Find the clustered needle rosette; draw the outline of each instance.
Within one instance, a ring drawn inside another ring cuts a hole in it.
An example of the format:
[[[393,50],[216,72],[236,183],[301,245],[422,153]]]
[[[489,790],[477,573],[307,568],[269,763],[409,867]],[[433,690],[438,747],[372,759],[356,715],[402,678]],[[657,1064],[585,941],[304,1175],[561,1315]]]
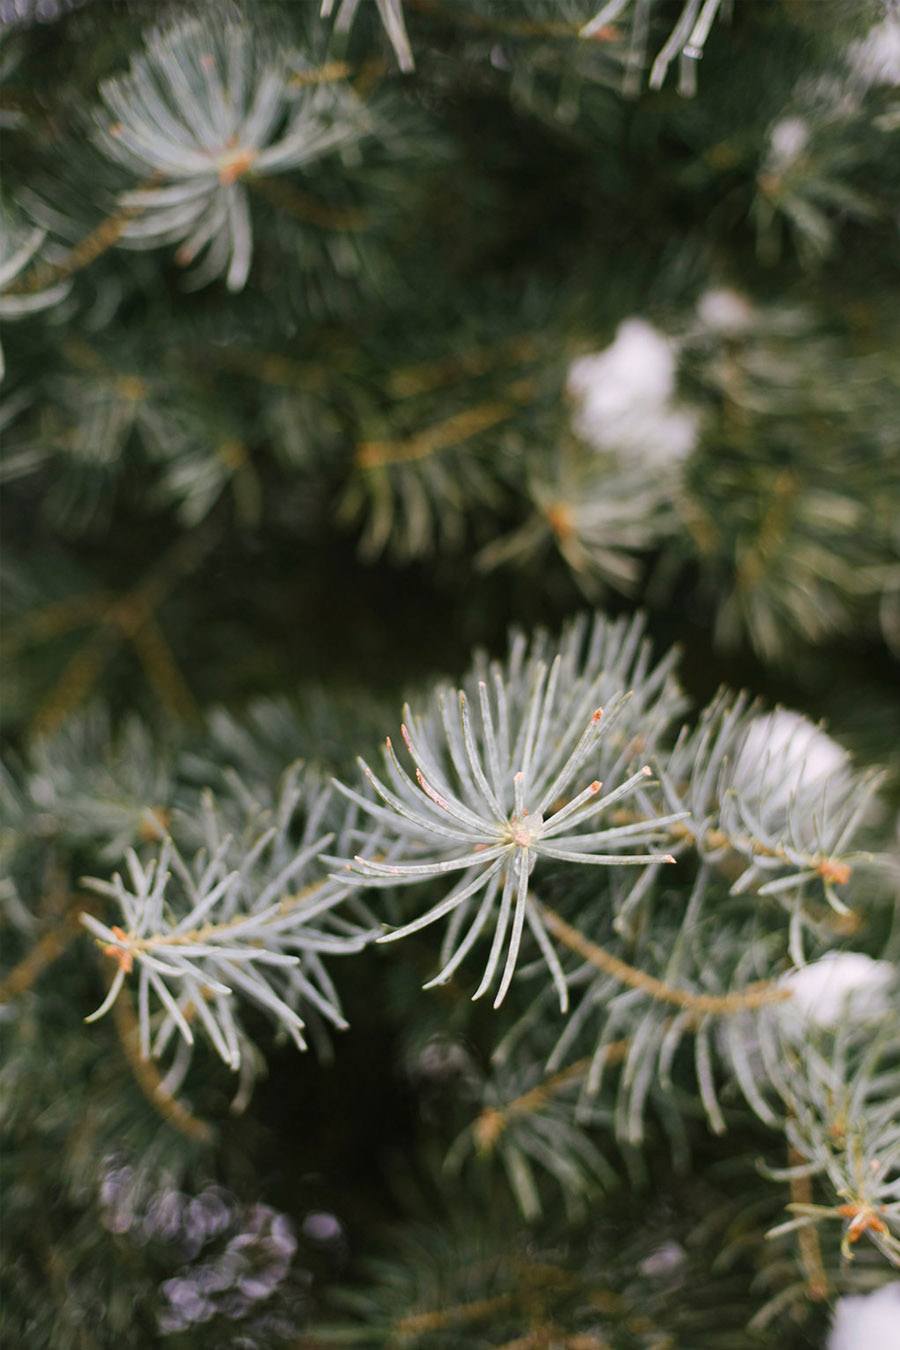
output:
[[[112,1008],[132,973],[136,978],[140,1054],[163,1056],[177,1032],[189,1049],[199,1027],[231,1070],[238,1070],[249,1040],[240,1023],[240,1001],[247,1000],[263,1010],[304,1050],[304,1029],[311,1016],[342,1030],[346,1025],[337,992],[322,957],[360,952],[372,935],[374,923],[356,896],[324,875],[315,859],[336,837],[340,845],[358,842],[355,809],[334,820],[332,795],[298,765],[288,771],[271,805],[259,806],[246,792],[218,803],[206,792],[197,807],[177,813],[171,832],[146,862],[131,848],[126,853],[127,875],[115,874],[111,882],[90,878],[85,885],[118,905],[124,926],[105,923],[89,912],[80,917],[115,968],[106,998],[87,1021],[96,1021]],[[347,901],[345,914],[334,911]]]
[[[766,714],[745,695],[722,690],[701,713],[694,727],[685,727],[672,748],[658,763],[664,801],[670,810],[688,809],[692,823],[689,841],[683,841],[714,867],[732,874],[731,895],[752,894],[771,897],[789,916],[789,953],[796,966],[805,965],[805,937],[810,933],[820,942],[830,937],[821,923],[819,897],[839,916],[846,917],[858,872],[876,874],[886,866],[886,859],[857,846],[885,775],[879,769],[857,769],[844,749],[805,717],[780,707]]]
[[[348,87],[316,80],[301,57],[264,51],[251,26],[234,22],[215,28],[198,21],[180,22],[148,35],[144,53],[134,56],[129,73],[102,83],[100,93],[115,121],[104,121],[98,131],[99,144],[110,158],[143,175],[147,181],[120,198],[129,217],[122,221],[122,243],[145,248],[167,243],[179,243],[178,260],[187,266],[206,253],[193,278],[198,287],[224,273],[229,290],[240,291],[246,282],[252,258],[252,224],[244,179],[249,175],[272,175],[299,169],[359,139],[370,125],[364,105]]]
[[[677,694],[669,678],[670,660],[651,670],[638,624],[611,623],[598,616],[589,630],[586,620],[569,626],[552,660],[542,635],[530,647],[521,635],[514,637],[507,663],[478,661],[467,688],[438,687],[427,714],[417,716],[407,707],[401,733],[413,770],[404,768],[389,738],[384,747],[385,780],[359,760],[370,797],[338,782],[339,791],[382,826],[400,851],[394,857],[329,857],[334,879],[350,885],[391,889],[462,875],[444,897],[412,921],[380,937],[381,942],[397,940],[449,915],[440,971],[425,987],[448,982],[493,919],[494,932],[476,999],[492,986],[506,951],[494,1006],[502,1004],[514,975],[526,924],[550,973],[563,1011],[568,1007],[568,985],[530,885],[538,861],[610,867],[643,867],[674,860],[669,853],[648,851],[685,812],[643,815],[638,821],[595,829],[594,822],[614,805],[641,796],[653,771],[636,757],[650,751],[655,734],[669,719]]]
[[[886,962],[871,962],[873,968],[851,998],[846,986],[837,1004],[838,1018],[829,1024],[821,1019],[837,991],[813,999],[806,1011],[805,1041],[793,1026],[795,1041],[785,1063],[790,1111],[784,1127],[793,1155],[810,1176],[819,1178],[830,1204],[812,1203],[811,1198],[796,1199],[787,1207],[793,1218],[769,1231],[769,1238],[814,1225],[840,1225],[842,1260],[849,1261],[862,1238],[874,1245],[893,1267],[900,1270],[900,1168],[897,1145],[900,1122],[900,1073],[895,1052],[900,1041],[900,1008],[886,986],[896,981],[896,971]],[[763,1173],[778,1181],[791,1178],[791,1168],[767,1167]]]

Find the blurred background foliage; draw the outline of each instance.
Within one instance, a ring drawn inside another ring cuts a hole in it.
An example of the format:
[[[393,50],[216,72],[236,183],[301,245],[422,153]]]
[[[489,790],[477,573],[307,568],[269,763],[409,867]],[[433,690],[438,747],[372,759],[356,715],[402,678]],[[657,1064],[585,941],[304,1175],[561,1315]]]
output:
[[[225,795],[234,776],[263,798],[295,758],[346,777],[435,675],[461,676],[476,645],[501,653],[509,625],[551,627],[597,603],[614,616],[644,607],[657,655],[679,643],[681,680],[695,709],[726,683],[821,718],[861,764],[887,767],[877,844],[896,850],[900,763],[900,453],[897,442],[900,16],[884,0],[723,0],[691,57],[701,7],[676,0],[361,0],[320,16],[318,1],[0,0],[2,475],[4,504],[3,859],[4,1336],[34,1347],[329,1345],[670,1347],[821,1346],[832,1296],[880,1283],[874,1250],[842,1264],[839,1232],[822,1234],[830,1297],[811,1296],[803,1242],[761,1239],[783,1216],[786,1184],[762,1185],[757,1165],[773,1140],[742,1105],[725,1140],[710,1135],[698,1107],[676,1146],[655,1117],[642,1151],[610,1142],[610,1117],[593,1121],[607,1161],[586,1210],[569,1212],[552,1186],[531,1228],[513,1205],[509,1180],[484,1157],[447,1178],[445,1149],[494,1100],[519,1101],[541,1074],[495,1082],[496,1018],[454,983],[423,996],[434,955],[428,934],[342,962],[339,987],[350,1029],[301,1056],[250,1012],[256,1055],[236,1084],[208,1050],[198,1051],[186,1097],[139,1057],[127,1003],[94,1028],[81,1025],[104,986],[77,924],[83,874],[108,875],[128,845],[151,845],[205,785]],[[283,107],[265,145],[301,144],[281,160],[239,160],[240,136],[204,176],[187,159],[171,174],[109,150],[145,118],[125,73],[156,32],[183,32],[198,71],[213,32],[248,34],[248,71],[273,70]],[[869,928],[872,951],[897,942],[888,899]],[[175,214],[208,202],[206,245]],[[312,125],[340,132],[336,149],[308,156]],[[656,59],[691,15],[666,69]],[[245,283],[229,268],[249,248]],[[176,183],[179,205],[153,195]],[[530,1006],[526,989],[504,1030]]]

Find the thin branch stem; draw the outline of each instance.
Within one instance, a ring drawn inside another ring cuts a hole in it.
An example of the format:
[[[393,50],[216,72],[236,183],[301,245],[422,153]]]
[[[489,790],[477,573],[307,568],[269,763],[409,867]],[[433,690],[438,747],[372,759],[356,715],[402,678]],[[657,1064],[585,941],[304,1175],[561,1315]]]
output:
[[[806,1276],[808,1293],[811,1300],[817,1302],[827,1299],[829,1292],[829,1283],[822,1259],[821,1247],[817,1229],[813,1224],[797,1230],[798,1248],[802,1267]],[[812,1181],[810,1175],[793,1175],[790,1180],[791,1203],[809,1205],[813,1200]],[[807,1161],[799,1151],[790,1146],[789,1151],[789,1167],[796,1167]]]
[[[431,392],[463,378],[480,376],[505,363],[530,362],[538,359],[540,351],[536,336],[523,335],[507,339],[488,346],[478,346],[464,352],[397,368],[388,376],[388,389],[396,397],[403,398]]]
[[[142,205],[119,206],[119,207],[96,226],[79,242],[73,246],[62,260],[55,264],[44,263],[38,265],[16,285],[10,287],[10,294],[31,294],[68,279],[89,266],[118,242],[129,222],[143,212]],[[154,174],[139,186],[139,190],[150,189],[161,181],[159,174]]]
[[[49,965],[53,964],[67,949],[76,935],[81,931],[79,917],[85,907],[83,902],[76,902],[67,912],[61,922],[42,936],[0,984],[0,1003],[5,1003],[27,991]]]
[[[128,998],[118,998],[113,1007],[113,1017],[122,1048],[134,1077],[143,1095],[166,1122],[192,1141],[205,1144],[212,1143],[214,1132],[210,1124],[195,1116],[163,1086],[162,1080],[153,1061],[143,1059],[139,1052],[140,1034],[138,1022]]]
[[[49,735],[56,731],[69,715],[86,699],[116,647],[118,640],[125,639],[134,643],[144,664],[155,662],[154,674],[164,675],[167,680],[167,696],[176,694],[174,680],[179,684],[177,705],[187,710],[189,697],[184,682],[173,666],[170,652],[168,663],[153,639],[141,646],[141,630],[153,620],[154,613],[182,574],[191,569],[211,546],[213,540],[208,530],[201,529],[178,540],[146,578],[128,593],[113,600],[97,618],[100,626],[75,653],[34,714],[30,727],[31,735]],[[175,706],[176,700],[173,696],[171,706]]]
[[[132,634],[132,643],[152,687],[156,690],[161,702],[177,720],[191,721],[199,718],[199,711],[195,700],[177,664],[172,651],[157,621],[151,616]]]
[[[300,70],[294,73],[288,81],[289,86],[296,88],[307,87],[339,82],[347,78],[353,71],[353,67],[345,61],[331,61],[317,68]]]
[[[771,501],[760,525],[757,537],[743,552],[738,562],[735,575],[735,584],[738,591],[751,591],[759,584],[771,559],[776,555],[790,522],[790,509],[797,496],[800,486],[797,476],[788,470],[782,470],[774,480]]]
[[[183,932],[162,932],[139,937],[126,933],[121,938],[123,949],[132,954],[155,951],[166,947],[190,946],[211,942],[235,929],[247,925],[248,916],[245,912],[223,923],[211,923]],[[327,883],[325,878],[308,885],[296,893],[286,896],[280,901],[276,912],[272,915],[272,919],[280,919],[305,903]],[[98,937],[95,941],[99,947],[106,948],[108,944]]]
[[[506,391],[508,401],[490,401],[470,407],[403,440],[362,442],[357,448],[356,463],[360,469],[370,470],[397,463],[405,463],[424,459],[461,443],[509,418],[515,412],[515,404],[526,399],[533,388],[532,381],[522,380],[514,383]]]
[[[490,1152],[513,1117],[531,1114],[539,1110],[554,1095],[586,1075],[595,1059],[592,1055],[581,1059],[552,1075],[503,1107],[486,1107],[475,1121],[474,1132],[481,1152]],[[611,1042],[606,1048],[606,1062],[618,1063],[626,1056],[630,1043],[628,1039]]]
[[[782,846],[771,846],[751,837],[736,839],[718,826],[706,831],[703,836],[703,846],[709,853],[726,849],[734,853],[750,852],[756,856],[772,858],[787,863],[794,863]],[[851,875],[850,865],[838,859],[822,855],[811,855],[802,857],[802,864],[834,884],[846,884]],[[673,842],[686,842],[695,846],[699,841],[696,833],[687,822],[680,821],[668,826],[668,833]],[[624,809],[613,813],[612,819],[615,824],[650,823],[654,819],[640,813]]]
[[[703,1015],[712,1014],[729,1015],[789,999],[791,992],[770,982],[759,982],[742,990],[723,995],[697,994],[671,986],[653,976],[630,965],[586,937],[545,905],[540,904],[540,912],[548,930],[566,946],[598,969],[631,988],[640,990],[656,1000]]]
[[[395,1336],[412,1338],[458,1325],[466,1325],[482,1321],[515,1305],[519,1298],[516,1294],[508,1293],[459,1305],[406,1315],[395,1322],[392,1329]]]

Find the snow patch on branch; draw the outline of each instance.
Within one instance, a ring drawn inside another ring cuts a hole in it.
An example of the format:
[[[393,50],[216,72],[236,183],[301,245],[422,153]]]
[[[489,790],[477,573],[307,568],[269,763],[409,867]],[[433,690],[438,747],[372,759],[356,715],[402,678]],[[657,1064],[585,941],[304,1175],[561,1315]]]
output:
[[[677,361],[676,345],[646,320],[631,317],[619,325],[613,343],[604,350],[577,358],[569,368],[567,389],[576,406],[573,427],[579,437],[598,451],[615,453],[623,462],[637,462],[660,467],[683,461],[692,451],[697,441],[698,419],[694,412],[674,405]]]
[[[832,1328],[827,1343],[826,1350],[888,1350],[900,1350],[900,1279],[885,1285],[866,1295],[846,1296],[839,1299],[836,1306]]]
[[[885,1014],[892,1004],[888,992],[894,980],[895,972],[891,962],[873,959],[861,952],[829,952],[816,961],[783,977],[780,983],[791,991],[792,999],[779,1007],[779,1015],[799,1031],[808,1030],[810,1024],[827,1028],[836,1028],[841,1021],[849,1016],[855,1021],[875,1020]]]

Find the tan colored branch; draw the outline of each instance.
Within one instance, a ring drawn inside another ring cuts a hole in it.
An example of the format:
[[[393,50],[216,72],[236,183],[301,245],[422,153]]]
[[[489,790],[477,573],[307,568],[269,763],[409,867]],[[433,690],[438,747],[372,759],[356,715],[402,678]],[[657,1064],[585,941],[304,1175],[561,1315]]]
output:
[[[317,68],[297,71],[292,76],[288,82],[291,87],[299,88],[337,82],[347,78],[351,72],[352,68],[347,62],[339,61],[331,61]]]
[[[120,962],[126,956],[131,959],[142,952],[152,952],[161,948],[196,945],[214,940],[247,923],[247,914],[240,914],[224,923],[208,923],[199,928],[181,932],[163,932],[137,937],[115,926],[111,930],[120,941],[120,945],[107,944],[100,938],[94,940],[105,954]],[[279,915],[289,914],[312,898],[327,882],[323,879],[311,883],[294,894],[283,897],[278,906]],[[153,808],[148,808],[150,815],[147,824],[148,829],[165,829],[165,821],[160,821]]]
[[[161,702],[175,718],[189,721],[199,718],[198,707],[157,621],[151,617],[138,627],[132,636],[132,642],[150,683],[157,693]]]
[[[490,1152],[513,1117],[530,1114],[539,1110],[555,1094],[585,1075],[593,1062],[593,1056],[588,1056],[552,1075],[503,1107],[486,1107],[475,1122],[474,1131],[479,1150],[484,1153]],[[606,1048],[606,1063],[618,1063],[624,1058],[630,1043],[626,1038],[609,1044]]]
[[[585,1332],[568,1335],[556,1325],[546,1323],[522,1335],[502,1344],[497,1350],[611,1350],[610,1343],[595,1332]]]
[[[127,224],[143,211],[142,205],[121,206],[102,221],[74,246],[59,263],[38,265],[16,285],[9,288],[12,294],[31,294],[68,279],[91,264],[119,241]],[[160,180],[159,175],[154,175],[139,186],[139,190],[155,187]]]
[[[134,642],[143,661],[157,660],[156,674],[161,671],[159,643],[146,645],[141,649],[140,631],[152,621],[155,612],[181,575],[189,570],[210,547],[212,537],[207,529],[199,529],[177,541],[145,579],[129,592],[113,600],[96,618],[100,626],[75,653],[33,716],[29,730],[32,735],[49,735],[56,731],[69,715],[86,699],[121,638]],[[177,678],[184,692],[186,687],[182,678],[169,670],[170,693],[173,687],[172,680]],[[187,706],[182,698],[179,706]]]
[[[224,347],[213,355],[218,364],[226,369],[272,385],[318,391],[324,388],[335,367],[334,362],[329,368],[319,362],[296,360],[277,353],[245,348]]]
[[[671,986],[653,976],[630,965],[590,940],[545,905],[540,905],[541,915],[549,931],[571,950],[605,973],[631,988],[640,990],[656,1000],[703,1015],[710,1014],[729,1015],[789,999],[790,991],[768,982],[759,982],[742,990],[723,995],[697,994]]]
[[[108,630],[93,634],[73,656],[54,685],[36,710],[29,726],[29,734],[34,737],[52,735],[75,709],[81,705],[87,697],[104,667],[114,644]]]
[[[139,1024],[127,997],[119,997],[113,1006],[113,1017],[122,1048],[134,1077],[143,1095],[166,1122],[193,1142],[208,1144],[214,1139],[213,1129],[208,1123],[195,1116],[164,1087],[156,1065],[150,1060],[142,1059],[139,1049]]]
[[[102,592],[95,595],[78,596],[51,603],[24,616],[15,622],[7,625],[5,644],[7,656],[30,640],[50,639],[82,626],[87,621],[100,617],[110,602],[110,597]]]
[[[766,845],[762,841],[747,837],[736,839],[720,828],[706,830],[703,836],[703,846],[709,853],[726,849],[735,854],[751,853],[755,856],[776,859],[789,865],[792,861],[784,847]],[[803,865],[817,872],[825,881],[838,885],[845,885],[851,878],[852,870],[849,864],[841,860],[820,855],[803,858]],[[669,838],[675,842],[685,842],[696,846],[699,838],[686,821],[678,821],[668,827]],[[653,818],[623,808],[613,813],[612,819],[615,824],[652,823]]]
[[[814,1302],[824,1301],[829,1296],[829,1283],[823,1263],[818,1233],[815,1225],[808,1225],[797,1229],[798,1246],[800,1259],[806,1278],[809,1297]],[[809,1205],[813,1200],[812,1180],[808,1175],[792,1176],[790,1183],[791,1203]],[[791,1147],[789,1151],[789,1163],[793,1168],[807,1161],[799,1151]]]
[[[699,502],[685,492],[678,491],[675,496],[674,504],[681,520],[694,542],[700,554],[707,557],[713,555],[720,546],[720,534],[712,518]]]
[[[0,1003],[5,1003],[27,991],[47,967],[52,964],[60,957],[80,931],[79,917],[85,906],[80,903],[71,908],[60,924],[43,935],[26,955],[9,973],[0,985]]]
[[[773,480],[771,502],[761,523],[757,538],[744,550],[737,564],[735,575],[735,584],[738,591],[752,591],[764,576],[766,568],[782,541],[790,521],[790,508],[800,489],[800,483],[796,475],[788,470],[782,470]]]
[[[518,1300],[517,1294],[507,1293],[469,1303],[406,1315],[395,1322],[392,1329],[394,1336],[411,1338],[455,1326],[466,1325],[486,1320],[498,1312],[506,1310],[515,1305]]]
[[[526,335],[513,338],[485,347],[477,347],[465,352],[398,368],[391,373],[388,379],[388,388],[393,396],[403,398],[429,392],[465,377],[478,377],[502,364],[536,360],[539,354],[539,345],[534,337]]]
[[[512,416],[515,410],[515,402],[527,398],[532,386],[530,381],[522,380],[511,385],[506,392],[509,401],[490,401],[470,407],[403,440],[364,442],[357,447],[356,460],[358,467],[369,470],[392,464],[421,460],[462,443]]]

